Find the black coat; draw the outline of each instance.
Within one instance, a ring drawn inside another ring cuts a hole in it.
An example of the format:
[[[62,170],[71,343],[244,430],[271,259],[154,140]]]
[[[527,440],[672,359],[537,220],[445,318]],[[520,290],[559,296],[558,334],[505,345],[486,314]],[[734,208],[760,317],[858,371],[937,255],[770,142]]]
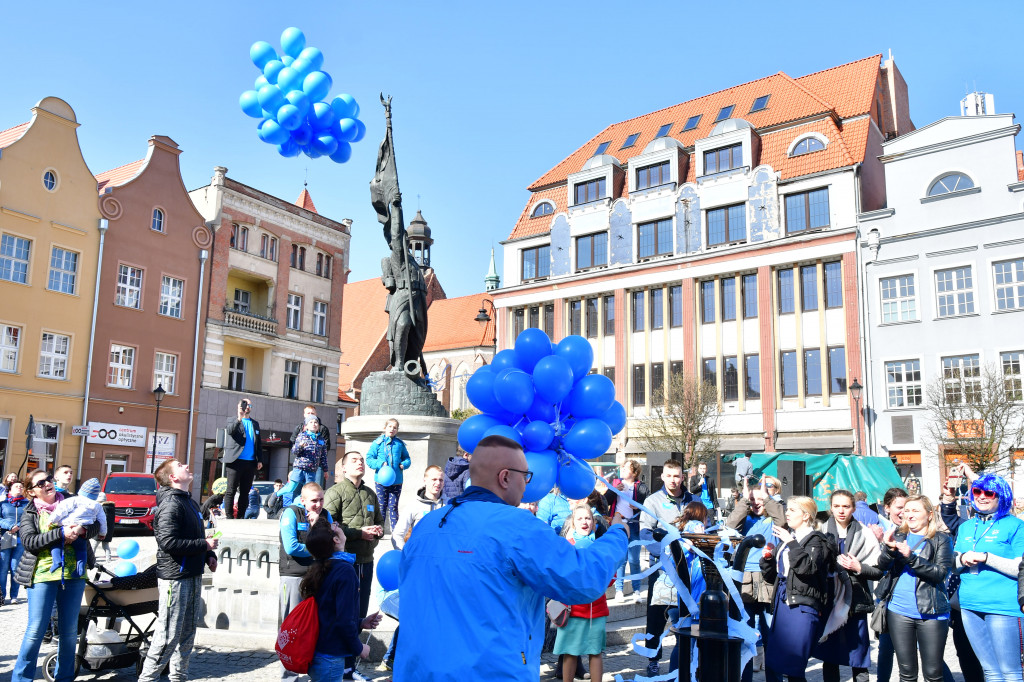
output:
[[[649,488],[643,481],[638,480],[633,483],[633,494],[636,502],[642,505],[650,493]],[[619,497],[610,489],[604,493],[605,500],[608,506],[608,512],[610,517],[615,515]],[[639,511],[630,519],[639,522]]]
[[[947,534],[939,532],[922,543],[918,554],[912,553],[909,558],[883,544],[879,561],[879,568],[886,572],[878,587],[882,602],[887,604],[890,600],[896,584],[905,567],[909,566],[915,573],[915,591],[918,610],[922,615],[936,615],[949,613],[950,605],[945,586],[953,567],[953,551],[951,539]],[[906,541],[906,534],[897,532],[893,538],[897,541]]]
[[[243,452],[246,441],[246,432],[241,420],[233,417],[228,419],[226,423],[226,434],[222,461],[226,464],[232,463],[238,459]],[[260,425],[256,420],[250,418],[255,433],[254,454],[254,462],[265,464],[263,450],[260,435]]]
[[[157,544],[157,569],[159,579],[174,580],[203,575],[207,558],[216,556],[207,543],[205,536],[205,527],[199,507],[186,491],[170,487],[160,487],[157,493],[157,509],[154,520],[154,534]]]
[[[45,551],[48,552],[64,544],[64,538],[62,528],[58,527],[46,532],[39,532],[39,513],[31,500],[22,515],[19,527],[19,536],[25,548],[24,553],[15,571],[14,579],[19,584],[30,588],[33,583],[37,557]],[[87,537],[91,539],[96,537],[101,529],[98,521],[87,527]],[[94,563],[94,556],[92,550],[91,543],[87,543],[88,549],[87,565],[91,567]]]
[[[694,497],[695,501],[701,501],[701,497],[702,488],[699,475],[694,475],[689,478],[687,487]],[[716,485],[713,477],[706,474],[704,478],[707,484],[708,494],[712,501],[712,508],[717,509],[719,505]]]
[[[871,582],[881,579],[884,574],[882,570],[861,560],[861,557],[856,557],[861,563],[861,573],[849,573],[852,589],[852,596],[851,611],[855,614],[864,614],[871,613],[874,609],[874,598],[871,591]],[[855,519],[851,518],[847,531],[847,548],[854,543],[854,538],[862,533],[872,533]],[[832,532],[836,527],[836,521],[830,518],[828,523],[825,527],[825,533],[831,536],[838,546],[838,531]]]
[[[778,569],[778,556],[785,548],[789,547],[786,602],[788,606],[804,605],[809,606],[820,612],[824,612],[828,593],[829,573],[839,551],[831,537],[818,531],[813,531],[800,541],[793,540],[786,544],[776,546],[770,557],[761,556],[760,565],[764,579],[773,584],[772,603],[774,603],[774,592],[778,587],[779,578]]]

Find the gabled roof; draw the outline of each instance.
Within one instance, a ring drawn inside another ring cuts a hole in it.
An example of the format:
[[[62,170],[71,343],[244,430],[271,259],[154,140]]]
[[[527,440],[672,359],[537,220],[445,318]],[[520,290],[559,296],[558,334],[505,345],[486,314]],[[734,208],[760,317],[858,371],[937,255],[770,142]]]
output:
[[[26,122],[0,132],[0,149],[4,148],[8,146],[19,139],[29,127],[30,122]]]
[[[483,302],[484,298],[493,302],[491,295],[480,293],[467,296],[433,301],[428,310],[428,329],[424,352],[467,348],[492,345],[495,337],[493,319],[485,325],[474,321],[481,307],[487,308]],[[489,316],[495,317],[492,311]]]
[[[106,188],[116,187],[122,185],[135,178],[141,171],[145,163],[146,159],[141,159],[101,173],[96,175],[98,193],[103,194]]]
[[[295,202],[297,206],[314,213],[318,213],[312,199],[310,194],[305,187]]]

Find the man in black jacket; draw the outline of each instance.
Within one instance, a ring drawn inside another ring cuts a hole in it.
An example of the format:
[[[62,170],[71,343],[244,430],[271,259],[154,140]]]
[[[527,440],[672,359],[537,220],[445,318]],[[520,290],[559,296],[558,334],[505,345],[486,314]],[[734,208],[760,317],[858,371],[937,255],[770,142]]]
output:
[[[249,493],[257,470],[263,468],[263,453],[260,437],[260,424],[251,417],[251,401],[244,399],[238,403],[237,418],[228,418],[226,425],[227,434],[222,458],[226,468],[227,488],[225,494],[225,516],[229,519],[235,518],[235,493],[238,493],[239,505],[244,517],[244,511],[247,506]]]
[[[219,541],[215,538],[207,539],[200,510],[188,493],[194,477],[187,466],[175,460],[168,460],[159,466],[154,474],[158,486],[154,533],[158,548],[157,555],[158,591],[159,596],[158,619],[139,682],[156,682],[165,666],[170,663],[170,678],[183,680],[188,678],[188,670],[201,604],[202,575],[206,566],[215,572],[217,564],[215,552]]]
[[[696,474],[689,477],[687,488],[697,501],[700,501],[712,512],[709,516],[709,521],[708,526],[712,525],[714,518],[714,512],[719,506],[717,495],[717,489],[715,483],[715,479],[707,474],[707,465],[704,461],[698,464]]]

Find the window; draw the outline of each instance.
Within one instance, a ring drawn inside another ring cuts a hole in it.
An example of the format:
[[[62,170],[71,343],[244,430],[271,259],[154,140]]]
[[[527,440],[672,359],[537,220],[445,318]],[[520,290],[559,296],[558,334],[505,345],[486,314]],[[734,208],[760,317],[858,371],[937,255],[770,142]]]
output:
[[[65,335],[43,332],[40,350],[40,357],[38,374],[42,377],[61,379],[67,378],[66,370],[69,353],[70,337]]]
[[[825,149],[825,144],[816,137],[808,136],[798,142],[793,149],[791,156],[793,157],[818,151]]]
[[[829,215],[828,192],[826,188],[801,193],[786,195],[785,199],[786,215],[786,231],[790,234],[807,230],[829,227]]]
[[[586,334],[587,338],[597,338],[599,325],[598,298],[590,298],[586,300]]]
[[[714,246],[746,240],[746,204],[740,204],[733,206],[707,211],[707,229],[708,233],[707,242],[709,246]]]
[[[0,371],[12,373],[17,372],[18,356],[20,346],[21,328],[9,325],[0,325]]]
[[[683,131],[687,131],[691,130],[696,129],[699,123],[702,116],[703,115],[699,114],[688,118],[684,126]]]
[[[717,387],[717,358],[705,358],[702,363],[702,379],[705,384],[709,384],[713,387]]]
[[[29,240],[6,234],[0,237],[0,279],[23,284],[27,283],[27,275],[31,244]]]
[[[744,355],[745,374],[744,393],[746,399],[760,399],[760,385],[759,354]]]
[[[615,302],[614,295],[604,296],[603,304],[604,308],[604,334],[607,336],[613,336],[615,332]]]
[[[1024,309],[1024,257],[1013,260],[995,263],[993,267],[995,284],[997,310],[1017,310]]]
[[[554,331],[554,304],[546,304],[544,307],[544,331],[553,341]]]
[[[669,287],[669,296],[670,326],[674,328],[682,327],[682,289],[681,285],[677,285]]]
[[[651,366],[651,404],[660,406],[664,404],[665,400],[664,387],[664,363],[658,362],[653,362]]]
[[[603,370],[603,375],[609,379],[614,383],[615,379],[615,368],[612,366],[606,366]]]
[[[569,327],[571,335],[580,335],[581,329],[581,314],[582,306],[581,301],[577,299],[578,300],[569,301],[568,305],[569,309]]]
[[[661,125],[655,137],[655,139],[667,136],[673,124],[671,123]]]
[[[846,362],[845,347],[833,347],[828,349],[829,394],[834,395],[839,395],[846,394],[847,390]]]
[[[260,251],[259,253],[260,257],[270,260],[275,261],[277,260],[277,238],[266,234],[262,234],[261,237]]]
[[[291,250],[290,263],[290,267],[305,271],[305,264],[306,248],[293,244]]]
[[[324,277],[324,260],[325,256],[321,253],[316,253],[316,265],[315,272],[317,276]]]
[[[770,94],[757,97],[754,102],[750,110],[750,114],[751,113],[765,109],[770,98]]]
[[[672,220],[669,218],[653,222],[638,225],[638,258],[644,258],[673,253],[672,234]]]
[[[651,330],[664,329],[663,314],[664,292],[662,288],[650,289],[650,312]]]
[[[540,307],[530,307],[529,310],[529,328],[540,328]]]
[[[817,282],[817,267],[814,265],[800,267],[802,311],[816,311],[818,307]]]
[[[301,330],[302,306],[302,297],[298,295],[288,294],[287,302],[286,325],[288,329],[297,330]]]
[[[324,403],[325,389],[326,366],[312,366],[310,398],[311,402]]]
[[[298,360],[285,360],[284,375],[284,382],[283,397],[291,399],[298,399],[298,384],[300,364]]]
[[[579,270],[594,267],[607,265],[607,247],[608,235],[607,231],[577,238],[576,243],[576,265]]]
[[[550,274],[550,245],[546,245],[522,250],[522,267],[521,272],[523,281],[541,278],[547,278]]]
[[[328,255],[325,255],[324,260],[324,268],[323,277],[329,279],[331,278],[332,262],[332,257]]]
[[[43,182],[44,186],[47,191],[54,191],[57,185],[57,179],[56,175],[53,171],[47,170],[43,176]]]
[[[743,302],[744,319],[758,318],[758,308],[757,275],[756,274],[747,274],[742,276],[742,289],[741,293]]]
[[[733,356],[723,358],[723,400],[728,401],[734,401],[738,400],[738,393],[739,369],[737,357]]]
[[[823,267],[824,273],[824,291],[827,308],[841,308],[843,304],[842,279],[842,267],[841,262],[837,261],[824,263]]]
[[[778,270],[778,286],[779,314],[793,313],[795,309],[793,281],[793,269]]]
[[[639,133],[633,133],[628,136],[620,149],[624,149],[632,147],[635,143],[639,136]]]
[[[974,313],[973,286],[971,266],[936,271],[936,287],[938,302],[938,317],[944,317]]]
[[[183,280],[163,275],[161,285],[161,297],[158,312],[162,315],[177,318],[182,318]]]
[[[108,372],[107,385],[112,387],[127,388],[132,388],[135,351],[135,348],[116,344],[112,344],[110,348],[110,356]]]
[[[606,178],[601,178],[596,180],[575,184],[575,205],[584,204],[604,198],[606,193]]]
[[[636,184],[637,190],[640,190],[669,183],[671,180],[669,161],[666,161],[661,163],[636,169]]]
[[[519,309],[513,311],[513,335],[516,339],[524,329],[525,313],[524,309]]]
[[[918,406],[922,404],[923,398],[923,388],[920,365],[920,360],[901,360],[885,362],[887,399],[888,407],[893,408]]]
[[[320,336],[327,336],[328,303],[320,301],[314,301],[313,312],[313,333]]]
[[[60,428],[58,424],[50,423],[36,422],[36,432],[34,436],[35,449],[34,454],[37,455],[43,454],[47,463],[47,467],[52,468],[55,457],[58,451]]]
[[[119,268],[118,281],[116,289],[116,297],[115,301],[116,305],[137,309],[141,309],[141,290],[143,273],[143,269],[121,264]]]
[[[674,376],[683,372],[683,361],[671,361],[669,365],[670,371],[670,376]]]
[[[644,291],[633,291],[632,294],[633,332],[639,332],[644,331]]]
[[[932,184],[926,195],[930,197],[973,188],[974,184],[970,178],[961,173],[949,173],[941,177]]]
[[[241,391],[245,389],[245,358],[236,356],[230,356],[229,361],[228,390]]]
[[[1007,400],[1020,401],[1024,400],[1024,383],[1022,383],[1022,358],[1024,358],[1024,351],[1012,351],[1001,353],[1000,357],[1004,378],[1004,384]]]
[[[610,145],[610,141],[606,141],[599,144],[599,145],[595,151],[594,156],[603,155]]]
[[[732,114],[735,105],[729,105],[721,108],[715,120],[716,123],[729,118]]]
[[[644,364],[637,364],[632,367],[633,381],[632,380],[633,389],[633,405],[643,407],[646,403],[645,368]]]
[[[251,292],[239,289],[234,290],[233,309],[237,312],[246,314],[250,313]]]
[[[530,217],[541,217],[552,214],[554,211],[554,206],[548,202],[540,202],[534,209]]]
[[[784,398],[793,398],[798,396],[798,388],[797,359],[795,351],[787,351],[781,353],[781,368],[782,392]]]
[[[176,385],[176,369],[178,357],[173,354],[160,352],[156,352],[154,359],[154,370],[153,389],[160,385],[169,394],[174,394]]]
[[[247,227],[236,224],[232,224],[232,229],[230,243],[230,247],[243,251],[247,251],[248,231]]]
[[[151,225],[151,229],[158,232],[163,232],[164,220],[164,213],[160,208],[155,208],[152,214]]]
[[[715,322],[715,293],[713,280],[708,280],[700,283],[701,309],[701,319],[703,324],[711,324]]]
[[[52,247],[48,284],[48,290],[74,295],[76,286],[78,254],[58,247]]]
[[[943,381],[945,389],[945,398],[948,403],[975,402],[981,398],[981,380],[980,357],[977,353],[972,355],[942,357],[943,373]]]
[[[820,349],[804,349],[804,387],[806,396],[820,396],[822,393],[821,370],[821,356]]]
[[[720,279],[721,294],[722,321],[732,321],[736,319],[736,282],[735,277],[729,277]]]
[[[742,167],[743,163],[742,143],[704,152],[704,174],[706,175]]]
[[[913,274],[893,277],[880,279],[882,318],[882,323],[890,323],[917,320],[914,278]]]

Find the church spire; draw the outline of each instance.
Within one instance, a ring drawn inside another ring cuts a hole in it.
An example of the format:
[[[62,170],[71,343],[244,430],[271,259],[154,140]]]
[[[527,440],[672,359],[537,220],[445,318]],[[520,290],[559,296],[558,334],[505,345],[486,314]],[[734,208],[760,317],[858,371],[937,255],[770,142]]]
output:
[[[497,275],[493,246],[491,252],[490,265],[488,273],[485,279],[485,291],[492,291],[496,289],[500,286],[500,279],[498,273]]]

